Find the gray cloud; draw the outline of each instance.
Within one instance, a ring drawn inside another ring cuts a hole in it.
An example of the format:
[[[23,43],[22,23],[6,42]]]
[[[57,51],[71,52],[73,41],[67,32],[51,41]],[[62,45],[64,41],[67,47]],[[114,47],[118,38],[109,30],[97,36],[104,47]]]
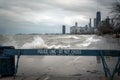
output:
[[[109,8],[114,1],[115,0],[0,0],[0,30],[4,30],[5,32],[1,31],[0,32],[2,33],[6,33],[6,30],[7,30],[9,34],[9,28],[11,30],[19,29],[21,33],[24,32],[24,28],[31,29],[29,32],[30,32],[34,33],[36,27],[36,29],[44,30],[40,27],[44,26],[48,28],[49,29],[44,31],[50,32],[49,28],[50,29],[49,27],[53,27],[57,29],[60,29],[60,25],[64,24],[69,26],[73,24],[76,21],[78,21],[81,26],[88,24],[89,19],[90,17],[93,18],[97,15],[95,14],[97,10],[101,10],[103,18],[108,15],[110,10]],[[34,31],[32,32],[32,29],[34,29]],[[10,31],[11,34],[13,32],[11,31]],[[59,26],[59,28],[57,27],[55,26]],[[16,31],[17,33],[17,30]],[[26,32],[27,34],[27,31]]]

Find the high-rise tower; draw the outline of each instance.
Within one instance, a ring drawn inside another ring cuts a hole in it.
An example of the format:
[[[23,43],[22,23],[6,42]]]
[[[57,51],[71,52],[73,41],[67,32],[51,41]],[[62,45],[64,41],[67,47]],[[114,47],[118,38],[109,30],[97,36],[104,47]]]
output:
[[[64,24],[62,27],[62,34],[65,34],[66,32],[66,26]]]
[[[96,26],[98,29],[98,26],[101,21],[101,12],[99,11],[97,11],[96,16]]]
[[[77,21],[76,23],[75,21],[75,27],[79,26],[78,25]]]
[[[94,28],[96,28],[96,18],[94,18]]]
[[[89,24],[90,29],[92,26],[91,18],[90,17]]]

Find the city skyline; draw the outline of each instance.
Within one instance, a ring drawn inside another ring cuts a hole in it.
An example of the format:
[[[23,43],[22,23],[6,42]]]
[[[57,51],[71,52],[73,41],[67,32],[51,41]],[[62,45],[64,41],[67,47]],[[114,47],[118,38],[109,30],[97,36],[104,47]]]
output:
[[[42,34],[49,33],[62,33],[61,31],[62,27],[60,26],[65,25],[66,25],[67,31],[66,30],[67,34],[70,30],[69,29],[76,21],[82,26],[87,25],[85,24],[89,23],[89,19],[92,18],[92,19],[96,17],[96,13],[97,11],[101,11],[102,17],[102,19],[106,18],[106,16],[110,16],[110,9],[112,5],[113,2],[116,2],[113,0],[76,0],[65,0],[67,1],[59,0],[51,0],[53,1],[47,0],[23,0],[25,1],[17,0],[11,0],[10,2],[8,1],[0,0],[0,34],[10,34],[29,33],[44,33]]]

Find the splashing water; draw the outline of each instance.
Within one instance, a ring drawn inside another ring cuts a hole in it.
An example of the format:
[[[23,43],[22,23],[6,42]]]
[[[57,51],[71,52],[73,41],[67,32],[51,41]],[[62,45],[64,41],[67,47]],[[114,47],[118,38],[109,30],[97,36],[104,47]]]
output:
[[[55,49],[64,48],[69,48],[71,46],[69,45],[66,46],[62,45],[52,45],[47,47],[50,49],[53,48]]]
[[[56,49],[61,48],[69,48],[71,46],[69,45],[46,45],[44,41],[41,37],[37,36],[38,37],[34,37],[33,41],[29,43],[25,43],[21,48],[24,49],[32,49],[45,48],[51,49],[52,48]]]
[[[84,41],[81,45],[81,46],[86,47],[87,47],[94,42],[97,42],[101,40],[99,39],[95,39],[92,37],[94,36],[90,37]]]
[[[34,48],[32,49],[43,48],[47,48],[47,46],[44,42],[44,40],[40,37],[38,36],[33,38],[35,39],[30,43],[25,43],[22,47],[22,48],[29,49]]]
[[[63,38],[74,39],[79,39],[79,37],[71,35],[72,36],[67,36],[61,38]]]

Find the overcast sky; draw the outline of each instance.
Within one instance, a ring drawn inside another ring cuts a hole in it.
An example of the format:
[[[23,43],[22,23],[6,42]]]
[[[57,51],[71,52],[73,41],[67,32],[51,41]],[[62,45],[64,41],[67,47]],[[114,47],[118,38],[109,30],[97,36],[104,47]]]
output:
[[[96,11],[100,10],[102,14],[102,18],[106,18],[105,17],[110,15],[110,12],[111,4],[117,0],[0,0],[0,34],[8,34],[27,33],[61,33],[61,26],[65,24],[68,30],[66,31],[69,32],[69,27],[73,25],[76,22],[80,23],[77,25],[82,26],[88,24],[89,20],[89,18],[94,18],[96,15]]]

